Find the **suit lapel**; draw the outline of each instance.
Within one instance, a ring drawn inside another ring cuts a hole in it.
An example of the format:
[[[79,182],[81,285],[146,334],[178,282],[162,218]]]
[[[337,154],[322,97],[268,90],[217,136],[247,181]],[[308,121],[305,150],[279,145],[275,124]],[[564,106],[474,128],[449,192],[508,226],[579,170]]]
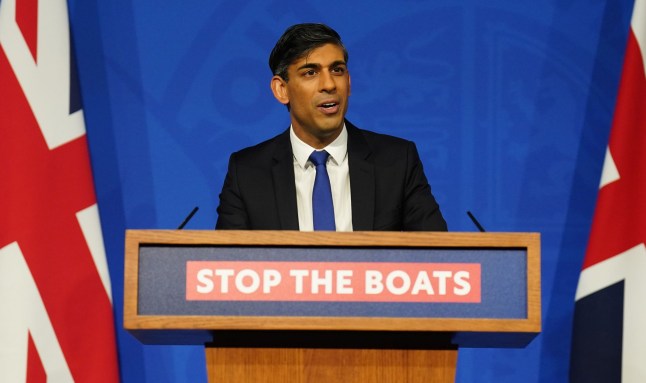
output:
[[[348,134],[348,153],[351,193],[353,231],[369,231],[374,229],[375,179],[375,172],[374,163],[371,155],[372,153],[367,142],[359,130],[346,120],[346,127]]]
[[[280,230],[299,230],[293,163],[293,157],[289,135],[289,130],[288,130],[279,136],[276,142],[276,146],[273,157],[272,172],[274,190],[279,219]]]

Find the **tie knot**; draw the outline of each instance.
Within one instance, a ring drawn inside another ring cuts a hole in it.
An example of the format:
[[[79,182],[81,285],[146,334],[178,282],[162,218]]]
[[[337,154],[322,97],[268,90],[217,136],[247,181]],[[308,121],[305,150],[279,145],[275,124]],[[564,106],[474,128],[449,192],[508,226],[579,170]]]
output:
[[[326,165],[327,160],[329,156],[328,152],[324,150],[320,151],[313,151],[309,158],[312,163],[316,166],[322,165]]]

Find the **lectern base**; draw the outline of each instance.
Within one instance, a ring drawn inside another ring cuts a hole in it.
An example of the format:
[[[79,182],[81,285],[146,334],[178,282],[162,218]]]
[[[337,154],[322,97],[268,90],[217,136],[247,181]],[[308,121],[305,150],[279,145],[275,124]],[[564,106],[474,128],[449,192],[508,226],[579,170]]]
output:
[[[326,349],[292,348],[236,348],[207,346],[205,350],[209,383],[272,382],[316,383],[345,382],[349,383],[358,382],[431,382],[454,383],[457,360],[457,350],[395,350],[373,349]]]

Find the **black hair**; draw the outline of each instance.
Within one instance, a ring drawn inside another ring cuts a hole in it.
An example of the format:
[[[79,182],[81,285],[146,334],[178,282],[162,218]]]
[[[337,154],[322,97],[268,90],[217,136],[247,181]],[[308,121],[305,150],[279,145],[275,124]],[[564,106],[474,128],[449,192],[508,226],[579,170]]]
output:
[[[295,61],[305,56],[315,49],[326,44],[333,44],[343,48],[344,58],[347,64],[348,58],[348,53],[338,33],[328,26],[320,23],[304,23],[294,25],[288,28],[283,34],[277,42],[272,51],[269,58],[269,66],[273,75],[278,75],[286,81],[288,81],[287,68]]]

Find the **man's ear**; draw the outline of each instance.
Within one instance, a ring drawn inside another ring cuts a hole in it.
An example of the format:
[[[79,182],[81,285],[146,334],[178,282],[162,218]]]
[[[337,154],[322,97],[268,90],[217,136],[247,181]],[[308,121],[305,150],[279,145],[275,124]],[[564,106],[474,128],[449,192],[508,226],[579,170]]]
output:
[[[270,85],[273,94],[276,99],[281,103],[285,105],[289,104],[289,95],[287,89],[287,83],[284,79],[276,75],[272,77]]]

